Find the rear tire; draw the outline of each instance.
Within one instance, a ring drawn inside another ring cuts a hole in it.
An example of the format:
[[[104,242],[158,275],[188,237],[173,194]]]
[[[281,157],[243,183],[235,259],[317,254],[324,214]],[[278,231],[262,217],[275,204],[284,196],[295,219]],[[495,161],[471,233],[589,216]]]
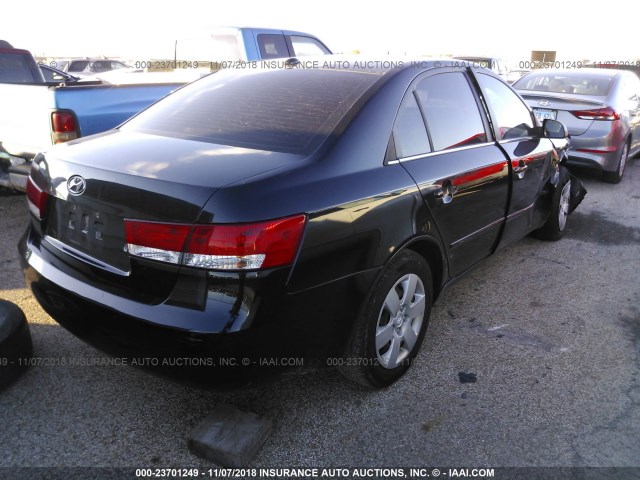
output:
[[[30,334],[29,326],[21,309],[11,302],[0,300],[0,391],[12,384],[26,369],[29,363],[28,360],[32,355],[32,342]]]
[[[427,262],[423,257],[410,250],[404,250],[388,263],[373,286],[369,295],[357,319],[345,352],[338,369],[344,376],[368,388],[382,388],[394,383],[406,372],[419,350],[428,326],[433,295],[431,271]]]
[[[560,167],[560,179],[553,195],[550,214],[545,224],[539,229],[534,232],[534,236],[542,240],[555,241],[561,239],[564,234],[570,209],[571,195],[571,177],[569,171],[564,167]]]
[[[603,171],[602,177],[603,181],[610,183],[616,184],[620,182],[623,176],[628,159],[629,147],[629,143],[625,142],[623,145],[620,156],[618,161],[618,165],[616,171],[612,172]]]

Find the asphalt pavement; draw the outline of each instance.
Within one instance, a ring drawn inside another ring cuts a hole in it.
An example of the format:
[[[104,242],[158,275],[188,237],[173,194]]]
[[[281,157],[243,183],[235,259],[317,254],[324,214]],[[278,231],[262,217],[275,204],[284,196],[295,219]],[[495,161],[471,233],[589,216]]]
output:
[[[632,160],[620,185],[605,184],[587,171],[578,172],[589,194],[569,219],[567,236],[559,242],[544,242],[528,237],[489,259],[441,295],[432,313],[431,323],[420,356],[405,377],[385,391],[366,391],[353,386],[330,368],[291,369],[279,374],[231,385],[195,385],[176,382],[128,365],[121,365],[72,336],[44,313],[24,285],[15,247],[28,219],[25,196],[0,192],[0,297],[20,305],[30,322],[36,362],[18,382],[0,394],[0,478],[10,478],[24,467],[217,468],[214,464],[192,454],[186,445],[189,432],[218,405],[228,404],[273,420],[273,433],[248,467],[252,468],[337,467],[640,467],[640,159]]]

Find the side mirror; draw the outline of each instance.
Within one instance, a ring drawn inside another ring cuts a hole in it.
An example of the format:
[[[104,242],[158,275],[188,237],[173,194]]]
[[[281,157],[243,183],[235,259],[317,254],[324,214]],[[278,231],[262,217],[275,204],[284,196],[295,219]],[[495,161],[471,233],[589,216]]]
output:
[[[558,121],[550,119],[545,119],[543,122],[543,136],[547,138],[554,139],[565,139],[569,137],[568,131],[564,124]]]

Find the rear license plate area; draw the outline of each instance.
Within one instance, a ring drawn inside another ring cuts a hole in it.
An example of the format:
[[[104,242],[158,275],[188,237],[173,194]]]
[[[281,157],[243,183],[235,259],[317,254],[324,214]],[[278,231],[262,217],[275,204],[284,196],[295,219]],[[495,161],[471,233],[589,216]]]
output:
[[[61,244],[89,257],[85,260],[90,264],[103,263],[107,266],[112,266],[121,271],[130,271],[130,261],[128,255],[124,250],[124,228],[122,219],[116,216],[107,214],[99,210],[83,204],[56,199],[53,206],[53,214],[49,218],[47,229],[47,235]],[[94,263],[92,259],[100,261]]]
[[[105,216],[99,212],[73,203],[64,202],[58,213],[58,224],[59,230],[54,238],[77,248],[88,251],[97,246],[102,246],[106,235],[105,228]]]
[[[543,109],[534,108],[533,110],[534,114],[539,121],[542,122],[546,119],[556,120],[557,114],[557,110]]]

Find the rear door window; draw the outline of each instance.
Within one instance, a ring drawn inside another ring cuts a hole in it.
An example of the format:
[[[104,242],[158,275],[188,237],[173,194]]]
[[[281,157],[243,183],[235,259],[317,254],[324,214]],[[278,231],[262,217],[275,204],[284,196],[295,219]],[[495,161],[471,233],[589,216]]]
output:
[[[90,71],[94,72],[98,72],[98,73],[110,70],[110,62],[106,61],[95,61],[90,64]]]
[[[290,56],[284,35],[280,34],[259,34],[257,37],[259,49],[261,54],[261,58],[266,59],[289,57]]]
[[[295,35],[291,35],[291,41],[293,48],[293,55],[299,56],[318,55],[330,54],[329,50],[316,39],[310,37]]]
[[[413,93],[409,92],[405,97],[399,110],[393,130],[394,141],[395,145],[397,158],[404,158],[423,154],[431,152],[431,149],[425,124],[415,97]]]
[[[416,94],[426,121],[432,144],[433,151],[445,150],[455,148],[469,146],[486,142],[487,138],[479,108],[468,81],[462,72],[450,72],[449,73],[437,74],[426,78],[417,85]]]

